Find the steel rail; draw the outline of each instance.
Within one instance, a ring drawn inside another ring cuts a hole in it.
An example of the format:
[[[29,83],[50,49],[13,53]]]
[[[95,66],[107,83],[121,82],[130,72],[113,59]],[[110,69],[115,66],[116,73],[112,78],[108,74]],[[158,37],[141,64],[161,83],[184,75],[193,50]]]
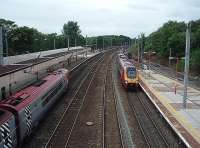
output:
[[[80,112],[83,105],[85,99],[88,93],[88,89],[89,90],[94,79],[96,73],[99,68],[100,67],[95,68],[95,66],[93,67],[96,69],[94,69],[92,77],[87,88],[84,97],[83,95],[83,100],[78,112],[76,116],[75,120],[71,129],[69,135],[65,144],[65,148],[67,148],[67,147],[69,143],[69,141],[70,139],[75,126]],[[102,60],[103,58],[101,59],[102,61],[99,63],[98,63],[100,60],[96,62],[99,64],[100,64],[104,61]]]
[[[112,72],[108,72],[111,70],[112,71],[112,65],[113,64],[109,63],[107,67],[106,74],[105,73],[104,83],[103,98],[103,118],[102,123],[103,121],[102,125],[103,123],[102,128],[103,126],[102,131],[103,129],[102,134],[103,132],[102,138],[103,144],[103,148],[106,148],[106,138],[105,134],[106,128],[105,123],[106,125],[106,113],[107,109],[106,104],[106,91],[107,83],[111,83],[112,84],[111,88],[112,86],[112,96],[114,99],[115,106],[115,110],[117,110],[116,107],[116,99],[115,92],[113,86],[114,82],[113,84],[112,73]],[[120,136],[120,140],[122,147],[123,148],[124,148],[124,146],[122,140],[121,130],[122,130],[120,126],[119,125],[119,121],[118,117],[119,119],[117,112],[116,113],[117,120],[117,124],[119,131]],[[111,58],[109,62],[113,62],[112,61],[112,57],[115,55],[113,55],[109,58]],[[111,75],[111,78],[109,82],[109,79],[109,75]]]
[[[91,68],[94,68],[96,64],[98,64],[99,61],[102,60],[102,57],[94,63],[91,67],[90,71],[88,73],[82,80],[79,86],[75,91],[75,93],[64,112],[57,124],[53,132],[52,133],[52,134],[46,144],[45,147],[49,147],[47,146],[51,143],[50,142],[52,139],[56,131],[64,118],[73,101],[76,97],[79,91],[83,85],[86,79],[89,77],[90,73],[92,73],[93,69]]]
[[[115,106],[117,120],[117,124],[119,129],[120,135],[120,139],[122,147],[123,148],[125,148],[123,141],[122,130],[121,126],[120,126],[119,122],[120,118],[119,120],[119,115],[117,111],[117,100],[115,92],[115,89],[113,85],[115,85],[114,81],[113,80],[113,75],[111,72],[111,76],[112,88],[113,94],[112,92],[113,95]]]
[[[102,148],[105,148],[106,147],[105,142],[105,121],[106,119],[105,118],[106,114],[105,116],[106,112],[106,101],[105,103],[106,95],[106,87],[107,79],[108,71],[108,67],[107,65],[106,72],[104,80],[103,94],[103,98],[102,105],[103,106],[102,115],[103,116],[102,119]]]
[[[90,58],[86,59],[71,69],[70,72],[71,73],[79,69],[79,67],[92,61],[96,59],[94,58],[97,58],[100,54],[104,54],[101,52],[97,54]]]
[[[139,120],[139,118],[136,112],[136,110],[133,104],[132,106],[132,103],[129,103],[129,105],[133,112],[135,116],[135,118],[140,128],[140,132],[141,131],[146,143],[149,148],[151,148],[149,140],[145,133],[144,129]],[[129,98],[129,97],[128,96],[128,98]]]
[[[146,114],[153,124],[158,133],[168,148],[169,147],[170,147],[166,139],[162,134],[154,120],[152,118],[150,114],[150,109],[147,104],[146,106],[144,103],[144,101],[142,101],[142,100],[139,96],[137,92],[136,95],[138,99],[142,105],[146,113]]]

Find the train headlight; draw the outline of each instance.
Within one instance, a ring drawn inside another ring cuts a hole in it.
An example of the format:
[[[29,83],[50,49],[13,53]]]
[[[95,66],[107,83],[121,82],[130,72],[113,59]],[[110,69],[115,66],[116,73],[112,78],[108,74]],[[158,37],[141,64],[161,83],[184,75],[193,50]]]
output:
[[[125,84],[128,84],[128,81],[125,81]]]

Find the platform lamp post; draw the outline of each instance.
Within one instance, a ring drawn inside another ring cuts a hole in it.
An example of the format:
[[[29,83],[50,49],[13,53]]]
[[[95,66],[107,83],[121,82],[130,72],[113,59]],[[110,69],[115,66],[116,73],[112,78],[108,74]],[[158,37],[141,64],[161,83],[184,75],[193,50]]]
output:
[[[149,75],[149,79],[151,75],[150,66],[150,62],[151,58],[150,60],[151,56],[151,49],[149,49],[148,56],[149,56],[148,59],[149,57],[148,64]]]
[[[186,27],[186,41],[185,56],[185,63],[184,78],[184,88],[183,103],[183,107],[186,108],[187,98],[187,91],[188,81],[189,65],[190,48],[190,37],[191,25],[189,22]]]
[[[6,58],[8,55],[8,38],[7,29],[5,29],[5,41],[6,53]]]
[[[138,37],[138,49],[139,57],[138,55],[139,59],[139,63],[141,61],[140,57],[141,59],[140,53],[141,55],[140,51],[141,53],[140,47],[141,49],[140,40],[140,34]]]

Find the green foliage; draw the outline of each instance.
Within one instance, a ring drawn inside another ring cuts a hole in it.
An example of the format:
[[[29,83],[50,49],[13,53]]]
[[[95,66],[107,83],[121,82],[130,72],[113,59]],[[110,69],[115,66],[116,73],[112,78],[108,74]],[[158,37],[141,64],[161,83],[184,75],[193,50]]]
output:
[[[174,57],[184,57],[185,55],[185,35],[186,25],[184,22],[170,21],[169,21],[156,31],[150,34],[146,39],[145,46],[145,50],[149,50],[150,49],[157,52],[158,55],[165,58],[169,56],[169,49],[171,48],[173,58]],[[191,62],[191,67],[198,67],[200,62],[200,58],[198,58],[200,55],[200,50],[199,52],[200,46],[200,20],[196,20],[198,21],[191,21],[191,54],[190,58],[191,58],[190,64]],[[180,64],[180,68],[181,70],[184,64]]]
[[[32,46],[34,42],[34,33],[36,30],[32,28],[24,27],[19,27],[17,28],[12,30],[12,31],[9,35],[9,43],[11,43],[13,44],[10,44],[10,48],[15,49],[16,49],[15,52],[19,53],[23,53],[24,51],[28,51],[33,52]]]
[[[177,65],[177,69],[179,72],[183,72],[184,71],[185,61],[184,59],[180,59]]]
[[[69,40],[70,46],[75,46],[76,43],[76,47],[78,45],[84,45],[85,41],[83,36],[81,35],[81,31],[79,26],[78,23],[79,22],[68,21],[68,23],[63,25],[63,28],[62,33],[64,37],[65,41],[66,39],[66,45],[65,43],[66,47],[68,45],[67,41],[69,37]]]
[[[78,25],[78,22],[68,21],[68,23],[63,25],[63,31],[62,31],[65,36],[69,37],[74,38],[80,35],[81,31]]]
[[[158,53],[159,55],[164,56],[169,56],[169,49],[171,48],[174,54],[179,54],[173,56],[182,56],[179,51],[184,51],[184,46],[185,48],[184,42],[185,38],[182,36],[184,36],[185,26],[184,22],[181,22],[179,23],[175,21],[170,21],[166,23],[162,26],[162,27],[158,29],[159,30],[150,34],[147,40],[147,44],[145,48],[150,48]]]
[[[137,55],[138,53],[138,46],[134,44],[134,45],[131,46],[128,50],[129,53],[133,55]]]
[[[9,31],[13,30],[13,29],[17,28],[17,24],[16,26],[15,22],[8,20],[7,20],[0,18],[0,26],[5,28]]]
[[[37,30],[37,29],[24,26],[25,27],[18,27],[14,22],[10,20],[0,19],[0,26],[2,26],[7,30],[8,36],[8,47],[9,55],[21,54],[31,52],[35,52],[54,49],[54,40],[55,42],[55,47],[58,48],[64,48],[68,47],[68,38],[69,40],[69,46],[71,47],[76,45],[77,46],[84,46],[86,43],[86,39],[81,35],[81,31],[78,22],[70,21],[64,24],[62,30],[62,34],[59,35],[55,33],[47,34],[42,33]],[[109,36],[105,36],[91,37],[87,38],[87,44],[90,45],[96,46],[96,39],[97,41],[98,48],[103,48],[103,43],[104,41],[104,46],[105,48],[109,46],[111,46],[111,41],[113,46],[119,46],[122,44],[128,44],[128,43],[131,39],[128,37],[120,35],[121,36],[115,36],[111,35]]]
[[[200,48],[196,48],[198,49],[194,49],[191,53],[190,59],[190,63],[192,67],[192,68],[196,68],[200,69]]]
[[[112,35],[108,35],[104,36],[90,37],[88,39],[88,44],[91,45],[96,46],[96,41],[97,43],[97,48],[101,49],[102,47],[103,49],[103,45],[104,43],[104,48],[112,46],[117,46],[126,45],[124,44],[128,45],[128,44],[131,40],[131,38],[121,35],[120,36]]]
[[[81,35],[81,31],[79,27],[77,22],[70,21],[66,24],[63,25],[63,27],[62,34],[59,35],[55,33],[47,34],[42,33],[37,30],[37,29],[26,27],[27,26],[22,27],[18,27],[13,21],[2,19],[0,19],[0,26],[2,26],[6,31],[8,35],[8,43],[9,55],[21,54],[30,52],[34,52],[54,49],[54,40],[55,42],[55,47],[58,48],[64,48],[68,47],[68,37],[70,40],[70,47],[75,45],[75,38],[76,40],[76,46],[80,46],[85,45],[85,38]],[[5,43],[5,38],[7,37],[4,37],[4,45]]]

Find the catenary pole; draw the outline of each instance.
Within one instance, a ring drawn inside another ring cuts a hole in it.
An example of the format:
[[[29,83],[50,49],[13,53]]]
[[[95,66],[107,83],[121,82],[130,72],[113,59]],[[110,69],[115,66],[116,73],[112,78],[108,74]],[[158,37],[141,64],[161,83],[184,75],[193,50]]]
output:
[[[0,27],[0,65],[4,64],[3,63],[3,38],[2,40],[3,33],[3,29],[4,28]]]
[[[97,37],[96,40],[96,51],[98,46],[97,45]]]
[[[184,78],[184,88],[183,103],[183,107],[186,108],[187,96],[187,91],[188,81],[189,65],[190,48],[190,33],[191,25],[189,22],[186,27],[186,41],[185,56],[185,63]]]

